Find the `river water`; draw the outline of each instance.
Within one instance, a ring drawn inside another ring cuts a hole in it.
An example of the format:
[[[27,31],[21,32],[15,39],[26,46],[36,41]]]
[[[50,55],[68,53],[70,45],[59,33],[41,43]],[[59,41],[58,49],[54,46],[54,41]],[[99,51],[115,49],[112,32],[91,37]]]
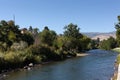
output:
[[[114,65],[115,59],[117,54],[115,52],[109,51],[99,50],[100,49],[96,50],[92,50],[87,52],[89,54],[91,54],[87,56],[74,58],[68,59],[64,61],[50,63],[42,65],[38,67],[33,68],[32,70],[18,71],[8,74],[6,78],[3,80],[110,80],[111,76],[113,75],[114,69]]]

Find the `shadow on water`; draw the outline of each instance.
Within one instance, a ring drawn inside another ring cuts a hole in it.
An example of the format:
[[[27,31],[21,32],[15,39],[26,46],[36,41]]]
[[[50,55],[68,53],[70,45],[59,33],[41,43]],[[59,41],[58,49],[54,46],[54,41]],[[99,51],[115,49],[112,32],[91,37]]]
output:
[[[27,71],[22,71],[10,73],[4,80],[109,80],[111,77],[114,71],[114,62],[117,54],[115,52],[109,51],[99,50],[100,49],[96,50],[93,50],[86,52],[90,54],[90,55],[82,57],[73,58],[65,60],[66,61],[55,62],[43,65],[39,67],[36,67],[29,71],[25,70]]]

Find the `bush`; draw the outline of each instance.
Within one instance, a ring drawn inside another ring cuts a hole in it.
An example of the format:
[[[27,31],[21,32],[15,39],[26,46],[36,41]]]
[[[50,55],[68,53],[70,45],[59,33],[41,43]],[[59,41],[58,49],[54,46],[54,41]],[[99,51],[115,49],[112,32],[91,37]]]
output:
[[[120,61],[120,53],[117,57],[117,62],[119,65]]]
[[[99,48],[103,49],[108,50],[115,48],[117,44],[116,40],[112,37],[111,37],[106,40],[101,41],[99,47]]]
[[[4,59],[7,64],[7,66],[5,67],[12,68],[21,67],[23,62],[24,62],[24,57],[20,54],[19,53],[10,51],[11,52],[6,53],[4,57]]]
[[[25,52],[22,51],[18,51],[22,53],[20,56],[22,56],[22,57],[24,61],[23,60],[24,64],[25,65],[26,65],[30,63],[40,63],[42,58],[41,55],[38,55],[33,53],[31,48],[28,48],[23,51]]]
[[[42,45],[42,44],[38,46],[32,46],[28,48],[29,50],[29,52],[30,50],[33,55],[41,56],[42,59],[40,60],[45,61],[54,60],[58,60],[57,59],[60,55],[57,53],[56,53],[54,48],[47,45]]]
[[[11,45],[11,50],[14,51],[23,50],[28,47],[28,44],[26,42],[22,41],[18,42],[20,43],[13,43],[12,47]]]
[[[7,44],[5,43],[0,42],[0,51],[3,52],[7,50]]]
[[[42,59],[43,58],[39,55],[35,55],[34,57],[35,63],[40,63]]]
[[[14,68],[21,67],[28,64],[32,62],[35,62],[34,55],[28,51],[26,50],[22,50],[24,51],[12,51],[6,52],[5,56],[4,54],[4,59],[7,65],[5,66],[8,68]]]
[[[12,51],[6,52],[6,53],[3,58],[2,63],[4,59],[5,67],[6,65],[5,69],[14,68],[22,67],[29,64],[30,63],[40,63],[42,58],[40,57],[42,56],[38,55],[32,54],[31,50],[28,49],[21,51]],[[0,65],[1,63],[1,58],[0,60]]]

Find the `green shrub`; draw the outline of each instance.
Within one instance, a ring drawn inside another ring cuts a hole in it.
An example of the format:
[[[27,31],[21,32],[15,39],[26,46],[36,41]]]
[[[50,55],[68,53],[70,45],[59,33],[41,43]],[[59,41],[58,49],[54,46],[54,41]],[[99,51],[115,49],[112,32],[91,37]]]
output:
[[[118,47],[111,50],[118,52],[119,54],[120,52],[120,48]]]
[[[20,43],[15,43],[17,42],[13,43],[12,47],[11,45],[11,50],[14,51],[23,50],[27,48],[28,46],[27,42],[23,41],[18,42]]]
[[[120,61],[120,53],[117,57],[117,62],[119,65]]]
[[[5,43],[0,42],[0,51],[3,52],[7,50],[7,44]]]
[[[37,54],[37,56],[41,56],[41,60],[43,61],[56,60],[57,60],[57,57],[59,60],[60,55],[58,51],[57,54],[54,47],[51,47],[47,45],[42,45],[42,44],[38,46],[32,46],[28,48],[29,52],[30,50],[32,54],[36,56]]]
[[[112,37],[111,37],[106,40],[101,41],[99,47],[101,49],[110,50],[116,47],[117,43],[115,39]]]
[[[8,64],[22,64],[24,62],[25,58],[23,54],[25,53],[19,51],[18,53],[17,51],[15,52],[11,51],[9,52],[4,55],[4,59]],[[19,66],[20,66],[21,65],[19,65]]]
[[[32,53],[27,53],[29,52],[24,50],[22,51],[12,51],[6,52],[5,56],[4,54],[4,59],[7,65],[7,68],[12,68],[21,67],[35,61],[34,59],[34,55],[30,54]]]
[[[35,55],[34,57],[35,63],[40,63],[42,59],[43,58],[39,55]]]
[[[0,50],[0,58],[3,57],[4,57],[4,52],[1,52]]]

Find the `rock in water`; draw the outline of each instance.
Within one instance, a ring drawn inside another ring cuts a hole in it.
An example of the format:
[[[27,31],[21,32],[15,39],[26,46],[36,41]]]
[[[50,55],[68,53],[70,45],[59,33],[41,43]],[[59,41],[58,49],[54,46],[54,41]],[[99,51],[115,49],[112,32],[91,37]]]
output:
[[[33,63],[31,63],[30,62],[29,67],[33,67]]]

